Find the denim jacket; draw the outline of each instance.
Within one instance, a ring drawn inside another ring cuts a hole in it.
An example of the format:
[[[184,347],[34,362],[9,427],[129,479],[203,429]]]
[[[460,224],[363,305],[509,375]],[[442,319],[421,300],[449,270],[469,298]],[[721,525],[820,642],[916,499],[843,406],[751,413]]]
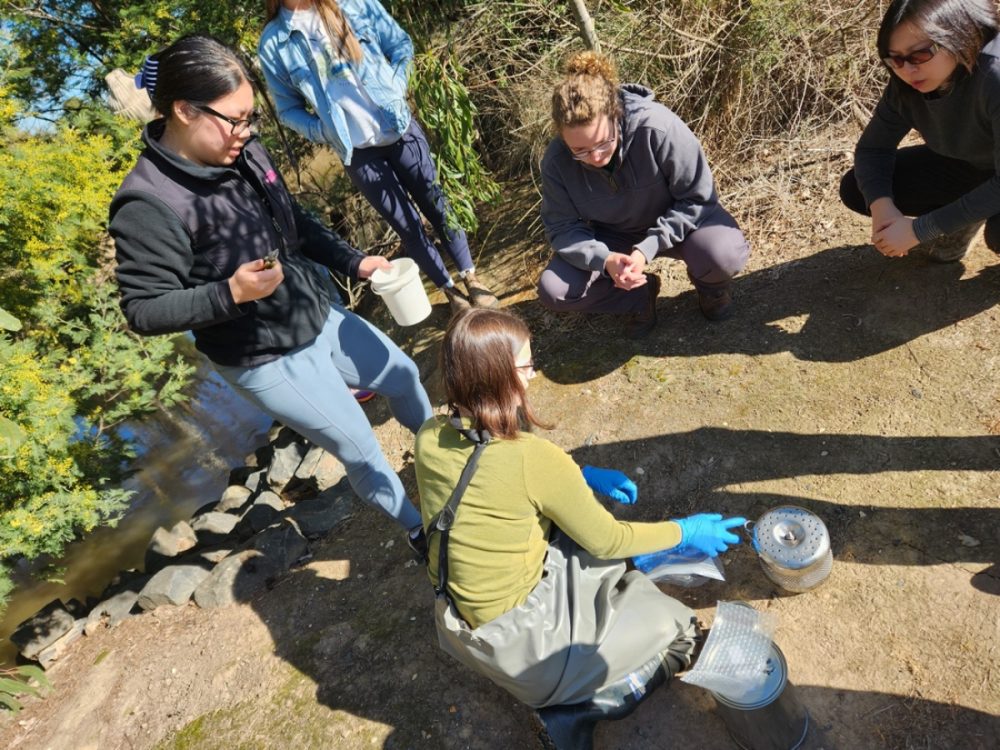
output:
[[[282,123],[311,141],[330,146],[346,165],[350,165],[352,152],[347,123],[342,110],[329,99],[318,70],[318,64],[307,40],[301,32],[292,29],[279,14],[266,25],[258,45],[258,53],[268,88],[275,101],[278,116]],[[409,64],[413,56],[413,47],[409,37],[377,0],[343,0],[339,5],[359,41],[363,54],[360,64],[351,64],[369,95],[391,126],[401,135],[409,125],[411,116],[406,99]]]

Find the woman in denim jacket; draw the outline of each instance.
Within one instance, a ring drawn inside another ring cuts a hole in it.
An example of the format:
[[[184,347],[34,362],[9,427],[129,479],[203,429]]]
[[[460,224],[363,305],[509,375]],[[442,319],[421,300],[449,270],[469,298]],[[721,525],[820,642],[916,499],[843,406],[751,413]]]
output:
[[[465,233],[447,226],[446,205],[424,133],[411,117],[406,100],[408,68],[414,52],[409,37],[376,0],[266,0],[267,22],[257,52],[281,122],[313,142],[329,146],[338,154],[351,181],[399,235],[405,252],[446,295],[453,311],[471,306],[496,307],[498,300],[476,277]],[[424,230],[419,210],[431,222],[441,243],[465,281],[468,299],[455,288],[441,257]]]

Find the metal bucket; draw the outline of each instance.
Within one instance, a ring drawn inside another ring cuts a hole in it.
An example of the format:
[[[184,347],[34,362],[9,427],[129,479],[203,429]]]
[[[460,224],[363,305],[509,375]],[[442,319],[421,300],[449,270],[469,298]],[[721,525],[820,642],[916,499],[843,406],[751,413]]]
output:
[[[808,713],[796,694],[794,687],[788,680],[786,661],[778,646],[772,643],[772,652],[767,661],[767,678],[762,687],[742,696],[737,700],[709,691],[713,697],[732,737],[743,750],[796,750],[804,740],[808,727]]]
[[[759,556],[761,566],[767,576],[787,592],[800,593],[814,588],[826,580],[832,569],[833,559],[829,533],[823,521],[816,515],[802,508],[788,506],[770,509],[755,524],[747,523],[753,546]]]

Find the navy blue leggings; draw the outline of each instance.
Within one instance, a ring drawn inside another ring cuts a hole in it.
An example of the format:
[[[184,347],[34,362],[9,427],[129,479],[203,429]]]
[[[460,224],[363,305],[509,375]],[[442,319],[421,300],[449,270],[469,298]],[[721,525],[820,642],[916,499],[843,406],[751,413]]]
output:
[[[447,227],[445,198],[437,179],[430,149],[423,131],[413,119],[399,141],[389,145],[354,149],[350,165],[345,165],[345,172],[361,193],[380,214],[401,239],[404,251],[438,288],[450,282],[450,276],[439,253],[425,231],[418,208],[432,225],[443,248],[451,258],[458,272],[466,272],[474,268],[465,232]]]

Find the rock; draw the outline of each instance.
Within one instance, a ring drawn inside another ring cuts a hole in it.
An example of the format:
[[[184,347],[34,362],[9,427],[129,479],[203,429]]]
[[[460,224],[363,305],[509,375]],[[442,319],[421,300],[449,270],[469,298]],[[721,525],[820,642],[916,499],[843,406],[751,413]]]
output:
[[[283,425],[276,420],[268,431],[268,440],[272,448],[277,449],[285,447],[293,442],[297,442],[301,444],[305,443],[305,438],[289,427]]]
[[[250,489],[240,484],[227,487],[213,512],[237,512],[237,514],[249,500],[252,493]]]
[[[258,470],[250,474],[244,484],[252,493],[256,493],[265,487],[265,480],[266,472],[263,470]]]
[[[199,507],[192,515],[192,520],[197,517],[213,511],[218,505],[220,501],[216,500]]]
[[[270,491],[264,491],[242,517],[236,528],[237,534],[242,537],[248,537],[260,532],[272,524],[278,513],[284,510],[284,504],[279,496]]]
[[[285,508],[285,504],[279,495],[269,491],[264,491],[254,500],[254,505],[264,505],[272,508],[277,512],[282,512]]]
[[[271,490],[280,494],[290,482],[307,452],[305,446],[293,441],[283,447],[275,447],[274,456],[267,470],[267,481]]]
[[[245,486],[245,483],[251,474],[257,470],[257,466],[251,466],[246,465],[234,468],[230,472],[228,486],[241,485]]]
[[[132,592],[137,594],[149,579],[151,574],[143,573],[133,570],[120,571],[112,580],[100,596],[100,601],[107,600],[121,592],[127,591]]]
[[[342,521],[350,517],[352,508],[351,501],[338,495],[334,497],[333,490],[326,490],[315,498],[303,501],[284,511],[281,516],[294,522],[303,536],[309,540],[326,534]]]
[[[238,601],[244,601],[266,588],[281,572],[264,554],[254,549],[245,549],[226,558],[220,562],[194,592],[194,600],[201,608],[219,608],[228,606]]]
[[[143,611],[150,611],[160,606],[169,605],[177,606],[189,601],[195,590],[210,574],[208,562],[203,566],[189,564],[169,566],[153,576],[138,595],[137,604]]]
[[[83,635],[86,623],[86,619],[83,618],[75,620],[71,628],[65,634],[41,651],[38,655],[38,660],[43,669],[47,670],[59,659],[64,655],[69,646]]]
[[[346,470],[342,463],[335,457],[331,454],[324,451],[316,468],[313,474],[313,482],[318,490],[322,491],[337,485],[346,479]],[[347,489],[349,489],[349,483]]]
[[[181,521],[168,530],[163,527],[158,528],[153,535],[145,553],[144,568],[145,572],[151,574],[156,573],[167,565],[181,553],[195,547],[198,542],[198,538],[191,526],[187,522]]]
[[[36,658],[40,652],[71,630],[74,624],[74,618],[59,599],[55,599],[32,616],[18,625],[9,637],[10,641],[19,648],[20,652],[25,658],[32,659]]]
[[[207,546],[221,543],[229,536],[239,519],[236,515],[214,511],[193,519],[191,526],[196,533],[199,544]]]
[[[113,628],[130,614],[136,605],[139,593],[150,579],[151,575],[133,575],[106,590],[105,598],[93,608],[87,618],[84,628],[84,633],[89,636],[96,632],[105,616],[109,617],[107,627]],[[107,596],[109,590],[111,595]]]
[[[273,449],[270,444],[266,445],[256,449],[254,453],[246,457],[245,462],[248,466],[255,467],[262,469],[267,467],[271,460],[273,453]]]
[[[64,604],[65,607],[70,614],[76,619],[83,618],[96,602],[94,602],[89,606],[81,602],[77,598],[72,598]]]
[[[198,550],[177,560],[178,563],[189,564],[201,566],[206,563],[210,566],[214,566],[234,551],[237,545],[235,540],[230,539],[225,542]]]
[[[323,449],[315,445],[311,445],[307,450],[306,454],[297,468],[294,475],[297,479],[305,481],[313,478],[321,462],[322,458],[326,453]]]
[[[294,524],[286,520],[281,523],[272,526],[252,538],[247,544],[247,549],[256,550],[266,557],[281,573],[288,570],[300,559],[309,553],[309,546],[304,536]]]

